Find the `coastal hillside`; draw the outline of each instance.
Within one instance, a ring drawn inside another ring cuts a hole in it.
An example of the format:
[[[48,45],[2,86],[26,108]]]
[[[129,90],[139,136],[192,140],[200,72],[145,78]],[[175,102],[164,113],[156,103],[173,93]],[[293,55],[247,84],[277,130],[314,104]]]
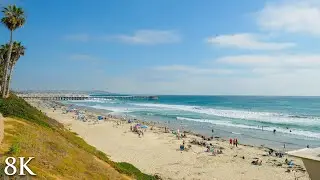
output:
[[[36,179],[155,179],[154,177],[141,172],[131,164],[123,162],[119,163],[111,161],[106,154],[89,145],[82,139],[75,134],[63,128],[63,125],[50,118],[30,105],[22,99],[12,94],[8,99],[0,99],[0,113],[4,116],[5,136],[0,147],[0,151],[1,163],[3,163],[5,158],[9,156],[18,157],[23,156],[36,158],[30,162],[29,167],[37,174]],[[0,179],[4,176],[3,172],[4,164],[0,164]]]

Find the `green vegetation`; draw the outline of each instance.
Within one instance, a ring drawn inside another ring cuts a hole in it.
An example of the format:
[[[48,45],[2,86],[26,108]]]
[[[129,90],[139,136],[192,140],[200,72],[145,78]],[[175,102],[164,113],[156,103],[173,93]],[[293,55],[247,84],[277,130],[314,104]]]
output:
[[[125,162],[121,162],[116,164],[117,165],[117,169],[121,172],[125,174],[135,174],[137,179],[155,179],[154,177],[143,174],[141,171],[131,164]]]
[[[37,178],[42,179],[127,179],[133,178],[142,180],[157,179],[153,176],[149,175],[143,173],[132,165],[124,162],[119,163],[111,161],[107,155],[86,143],[83,139],[79,137],[75,134],[63,128],[61,124],[42,113],[22,99],[12,94],[8,99],[0,99],[0,111],[6,119],[5,124],[6,124],[4,146],[0,148],[0,156],[4,155],[3,159],[8,156],[34,156],[35,158],[30,165],[37,175]],[[4,162],[2,158],[1,162]]]
[[[16,143],[15,143],[11,145],[9,151],[8,150],[7,154],[12,155],[21,153],[20,152],[20,144]]]
[[[13,94],[11,94],[11,96],[6,99],[0,99],[0,111],[4,117],[16,117],[30,121],[42,126],[50,128],[55,127],[63,127],[61,124],[54,120],[46,116],[35,108],[31,106],[25,101],[23,99],[19,98]]]

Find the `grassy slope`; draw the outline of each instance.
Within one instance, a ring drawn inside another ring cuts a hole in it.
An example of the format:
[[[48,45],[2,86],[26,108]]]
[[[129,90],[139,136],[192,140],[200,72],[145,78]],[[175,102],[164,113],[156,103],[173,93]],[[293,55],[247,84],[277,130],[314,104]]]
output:
[[[155,179],[154,177],[143,173],[132,165],[128,163],[121,162],[121,163],[112,162],[104,153],[89,145],[82,139],[71,132],[64,129],[62,125],[56,121],[48,117],[30,105],[22,99],[12,95],[7,100],[0,99],[0,111],[5,117],[9,117],[5,122],[5,137],[4,144],[0,149],[0,155],[9,156],[33,156],[36,158],[31,162],[30,166],[41,179],[61,179],[62,177],[70,179],[126,179],[125,174],[136,179]]]

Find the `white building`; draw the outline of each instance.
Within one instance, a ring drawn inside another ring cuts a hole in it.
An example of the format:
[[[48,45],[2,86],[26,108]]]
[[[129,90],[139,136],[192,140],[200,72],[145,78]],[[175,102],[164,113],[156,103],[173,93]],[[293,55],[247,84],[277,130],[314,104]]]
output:
[[[289,155],[297,157],[302,159],[311,180],[320,180],[320,147],[312,149],[311,148],[307,148],[288,152]]]

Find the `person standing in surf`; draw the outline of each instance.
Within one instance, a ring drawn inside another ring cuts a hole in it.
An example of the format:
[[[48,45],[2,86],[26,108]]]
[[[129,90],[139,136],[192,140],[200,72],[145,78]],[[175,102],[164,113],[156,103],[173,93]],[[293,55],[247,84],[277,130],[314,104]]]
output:
[[[180,132],[178,128],[177,130],[177,137],[179,141],[180,139]]]

